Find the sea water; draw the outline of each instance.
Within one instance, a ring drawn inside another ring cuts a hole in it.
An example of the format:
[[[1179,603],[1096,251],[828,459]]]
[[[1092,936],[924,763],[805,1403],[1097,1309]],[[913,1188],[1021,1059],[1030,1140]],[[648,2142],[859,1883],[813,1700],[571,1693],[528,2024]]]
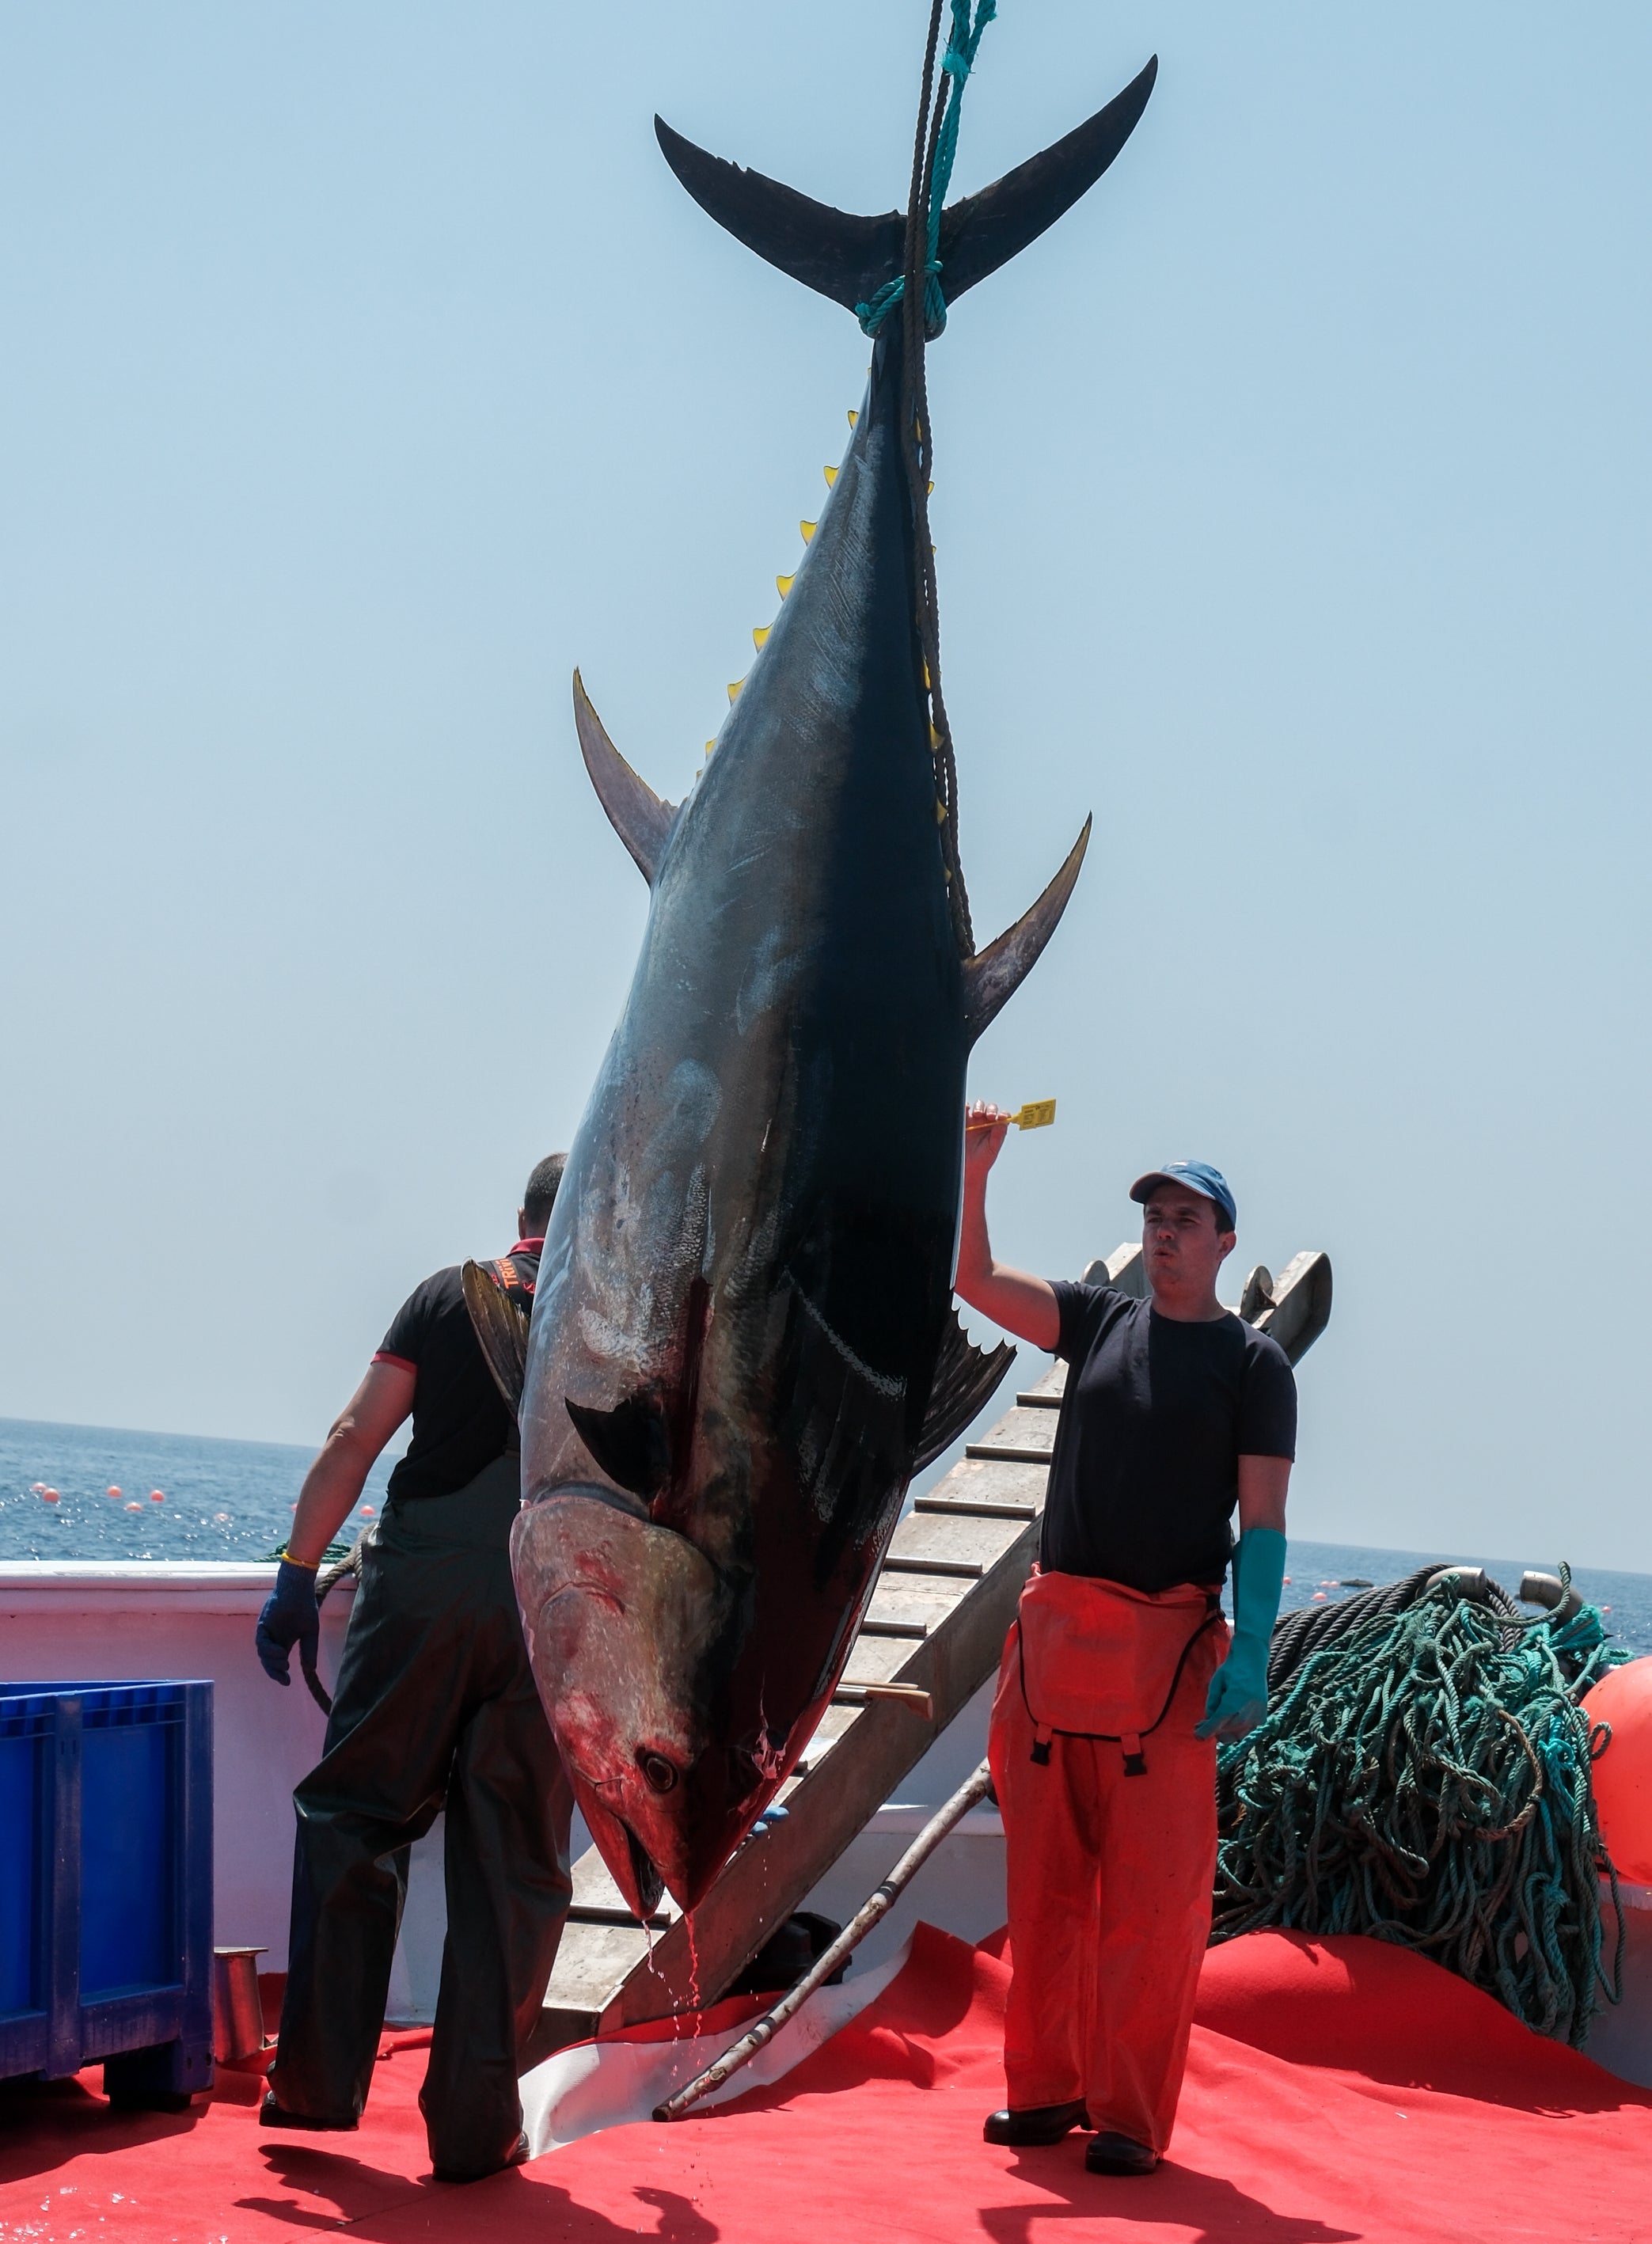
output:
[[[286,1534],[312,1450],[293,1446],[0,1419],[0,1561],[30,1558],[258,1560],[266,1558]],[[1554,1572],[1564,1548],[1508,1558],[1453,1544],[1429,1553],[1293,1539],[1290,1543],[1285,1608],[1344,1597],[1358,1581],[1392,1582],[1425,1564],[1459,1560],[1480,1565],[1513,1593],[1527,1567]],[[1652,1576],[1581,1565],[1574,1571],[1579,1590],[1604,1610],[1613,1641],[1637,1656],[1652,1653]],[[385,1484],[395,1458],[386,1456],[375,1467],[345,1537],[383,1505]]]
[[[264,1559],[285,1537],[313,1450],[288,1445],[0,1419],[0,1562],[21,1559],[253,1561]],[[396,1458],[386,1455],[375,1467],[362,1494],[362,1509],[342,1531],[345,1539],[383,1505],[385,1484]]]

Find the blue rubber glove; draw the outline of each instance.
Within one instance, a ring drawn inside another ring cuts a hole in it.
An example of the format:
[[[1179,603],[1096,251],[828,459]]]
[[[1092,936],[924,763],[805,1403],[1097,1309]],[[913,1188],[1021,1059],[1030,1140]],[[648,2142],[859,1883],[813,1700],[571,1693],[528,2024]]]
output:
[[[1205,1719],[1195,1727],[1198,1737],[1231,1739],[1243,1736],[1264,1719],[1268,1710],[1267,1673],[1272,1628],[1278,1614],[1286,1558],[1286,1538],[1270,1528],[1254,1528],[1242,1534],[1234,1558],[1235,1626],[1229,1655],[1212,1678],[1208,1693]]]
[[[316,1570],[284,1558],[280,1564],[275,1588],[261,1612],[255,1635],[256,1653],[267,1676],[284,1686],[290,1685],[289,1654],[295,1642],[308,1647],[309,1664],[314,1666],[319,1640],[319,1611],[316,1595]]]

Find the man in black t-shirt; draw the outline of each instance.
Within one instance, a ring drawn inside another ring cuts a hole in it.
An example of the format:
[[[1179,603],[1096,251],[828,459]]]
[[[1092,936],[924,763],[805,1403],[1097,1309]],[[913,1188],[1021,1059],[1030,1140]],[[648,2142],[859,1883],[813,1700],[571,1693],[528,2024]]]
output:
[[[284,1686],[295,1643],[313,1653],[319,1628],[315,1577],[322,1555],[356,1504],[372,1463],[410,1413],[413,1437],[390,1477],[383,1517],[366,1544],[322,1761],[295,1792],[297,1831],[288,1981],[262,2125],[317,2131],[352,2130],[359,2121],[375,2063],[407,1879],[409,1849],[443,1808],[447,1930],[430,2061],[420,2099],[437,2179],[474,2180],[526,2156],[517,2084],[520,2057],[540,2014],[572,1890],[567,1869],[572,1794],[529,1668],[509,1565],[509,1533],[521,1500],[518,1428],[482,1355],[455,1265],[426,1280],[404,1304],[304,1482],[275,1592],[260,1616],[256,1651],[267,1673]],[[535,1166],[524,1197],[516,1245],[484,1270],[526,1310],[565,1157],[556,1153]]]
[[[1236,1238],[1234,1199],[1221,1173],[1202,1162],[1174,1161],[1137,1180],[1148,1298],[1039,1278],[995,1261],[987,1234],[984,1193],[1008,1121],[996,1107],[974,1105],[966,1119],[965,1186],[956,1288],[964,1301],[1069,1365],[1049,1473],[1039,1558],[1005,1646],[988,1746],[1005,1834],[1012,1978],[1005,2026],[1009,2106],[987,2119],[986,2139],[1008,2146],[1053,2142],[1078,2126],[1094,2129],[1085,2161],[1091,2172],[1145,2175],[1159,2163],[1174,2125],[1202,1957],[1208,1941],[1215,1856],[1215,1737],[1242,1734],[1266,1713],[1266,1657],[1284,1567],[1285,1500],[1296,1435],[1295,1377],[1278,1344],[1220,1306],[1215,1281]],[[1221,1619],[1220,1589],[1232,1558],[1236,1623],[1230,1640]]]

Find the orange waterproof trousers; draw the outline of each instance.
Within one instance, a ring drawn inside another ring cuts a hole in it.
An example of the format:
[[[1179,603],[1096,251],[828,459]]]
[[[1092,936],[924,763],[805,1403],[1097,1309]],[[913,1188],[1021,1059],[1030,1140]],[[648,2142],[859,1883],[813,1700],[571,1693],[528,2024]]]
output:
[[[1132,1637],[1140,1632],[1145,1669],[1161,1673],[1168,1638],[1171,1659],[1199,1626],[1203,1592],[1181,1588],[1155,1598],[1071,1576],[1035,1576],[1005,1644],[992,1720],[988,1753],[1005,1827],[1012,1975],[1005,2022],[1005,2063],[1010,2106],[1016,2111],[1083,2100],[1092,2127],[1120,2133],[1162,2154],[1170,2139],[1183,2073],[1198,1976],[1209,1931],[1216,1844],[1215,1742],[1195,1738],[1210,1677],[1227,1653],[1228,1628],[1218,1620],[1192,1644],[1162,1719],[1139,1742],[1146,1773],[1128,1775],[1121,1743],[1039,1730],[1033,1715],[1076,1729],[1072,1711],[1086,1702],[1082,1653],[1059,1633],[1063,1619],[1100,1625],[1113,1634],[1113,1677],[1101,1676],[1094,1729],[1118,1729],[1116,1676],[1131,1666]],[[1040,1589],[1064,1607],[1044,1673],[1059,1673],[1063,1706],[1053,1717],[1036,1693],[1029,1709],[1019,1635],[1041,1618],[1028,1602]],[[1167,1682],[1138,1722],[1144,1730],[1163,1706]],[[1089,1592],[1106,1592],[1107,1605],[1084,1612]]]

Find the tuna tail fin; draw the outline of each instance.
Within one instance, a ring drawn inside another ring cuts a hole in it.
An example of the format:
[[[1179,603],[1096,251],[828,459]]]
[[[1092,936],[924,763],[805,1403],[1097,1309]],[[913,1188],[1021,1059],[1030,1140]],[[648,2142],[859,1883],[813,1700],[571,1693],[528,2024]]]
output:
[[[1004,1342],[989,1354],[973,1346],[954,1311],[945,1331],[934,1372],[925,1417],[911,1470],[917,1473],[931,1463],[962,1434],[997,1389],[1016,1357],[1016,1348]]]
[[[631,855],[652,886],[677,814],[677,807],[657,797],[614,747],[586,694],[577,668],[572,683],[576,728],[584,760],[601,806]]]
[[[978,1038],[1036,963],[1060,922],[1076,882],[1091,835],[1092,819],[1088,817],[1067,859],[1038,900],[1019,920],[985,950],[964,963],[965,1029],[971,1043]]]
[[[462,1289],[469,1315],[484,1360],[513,1418],[519,1409],[525,1374],[529,1319],[473,1260],[465,1261],[461,1273]]]
[[[868,302],[902,270],[906,220],[898,211],[871,218],[842,213],[762,175],[708,154],[655,117],[656,135],[665,158],[690,195],[723,227],[776,267],[850,309]],[[1145,108],[1156,76],[1156,56],[1128,86],[1087,121],[989,186],[944,210],[938,245],[943,292],[948,303],[1014,256],[1063,214],[1106,171],[1126,142]]]

